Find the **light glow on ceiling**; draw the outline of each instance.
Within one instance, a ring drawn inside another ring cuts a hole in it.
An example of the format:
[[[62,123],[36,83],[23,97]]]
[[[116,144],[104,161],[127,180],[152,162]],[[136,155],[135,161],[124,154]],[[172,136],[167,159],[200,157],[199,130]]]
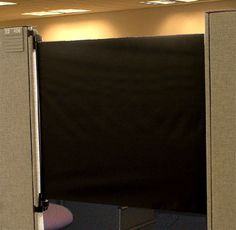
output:
[[[54,10],[42,11],[36,12],[22,13],[22,15],[27,16],[43,16],[60,15],[66,14],[83,13],[88,12],[91,10],[79,9],[57,9],[59,10]]]
[[[10,2],[1,2],[0,0],[0,6],[5,6],[16,5],[18,3]]]

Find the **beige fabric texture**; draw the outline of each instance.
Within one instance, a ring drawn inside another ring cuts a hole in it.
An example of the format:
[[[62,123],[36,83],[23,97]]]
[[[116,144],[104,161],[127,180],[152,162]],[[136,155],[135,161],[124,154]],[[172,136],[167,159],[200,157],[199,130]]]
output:
[[[236,228],[236,142],[236,25],[236,11],[223,11],[219,12],[212,12],[207,15],[206,48],[206,68],[207,116],[207,144],[208,166],[208,211],[209,223],[208,230],[235,230]]]
[[[33,187],[32,183],[33,179],[32,170],[32,152],[30,116],[29,89],[29,80],[27,38],[27,27],[23,28],[24,46],[24,51],[13,52],[7,53],[4,47],[4,30],[0,28],[0,230],[34,230],[33,198]]]

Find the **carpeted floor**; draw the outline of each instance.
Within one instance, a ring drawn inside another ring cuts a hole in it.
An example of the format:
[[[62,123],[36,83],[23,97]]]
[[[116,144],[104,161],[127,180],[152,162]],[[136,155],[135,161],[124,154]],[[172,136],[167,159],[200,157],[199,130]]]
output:
[[[95,204],[83,203],[78,202],[58,201],[53,201],[66,207],[73,213],[74,219],[73,223],[64,230],[207,230],[207,220],[206,216],[202,215],[191,214],[183,213],[175,213],[155,211],[147,210],[146,212],[142,210],[129,208],[130,211],[126,213],[120,214],[119,207],[115,206]],[[147,219],[149,216],[155,220],[156,220],[156,223],[145,227],[135,227],[130,228],[124,227],[130,224],[131,220],[133,222],[138,221],[142,218]]]

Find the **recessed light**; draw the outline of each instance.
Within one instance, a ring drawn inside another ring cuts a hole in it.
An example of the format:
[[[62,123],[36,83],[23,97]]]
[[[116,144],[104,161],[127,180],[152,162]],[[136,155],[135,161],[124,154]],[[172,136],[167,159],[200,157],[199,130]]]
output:
[[[62,13],[57,12],[53,12],[43,11],[39,11],[41,12],[36,12],[22,13],[22,15],[27,16],[45,16],[54,15],[58,15]]]
[[[66,14],[79,13],[89,12],[91,10],[83,9],[60,9],[56,10],[51,10],[48,12],[58,12],[62,14]]]
[[[180,2],[184,3],[188,3],[200,1],[198,0],[151,0],[149,1],[141,2],[139,3],[150,5],[157,5],[164,4],[162,5],[174,4],[179,2],[180,4]]]
[[[82,13],[90,11],[91,10],[79,9],[59,9],[57,10],[52,10],[44,11],[36,12],[22,13],[22,15],[29,16],[29,15],[32,16],[45,16],[56,15],[69,14],[78,13]]]
[[[5,6],[16,5],[18,3],[10,2],[1,2],[0,0],[0,6]]]
[[[185,2],[187,3],[190,2],[188,3],[200,1],[198,0],[177,0],[177,2]]]
[[[139,2],[141,3],[149,5],[157,5],[161,4],[165,5],[177,3],[176,2],[175,0],[153,0],[154,1]]]

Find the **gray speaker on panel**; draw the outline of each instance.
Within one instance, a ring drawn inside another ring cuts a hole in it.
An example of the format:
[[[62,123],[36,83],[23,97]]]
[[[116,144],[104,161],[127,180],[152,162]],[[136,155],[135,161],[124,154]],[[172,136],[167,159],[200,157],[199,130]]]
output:
[[[38,204],[38,196],[40,192],[39,163],[38,123],[37,94],[36,62],[35,51],[33,47],[34,31],[28,27],[19,27],[15,28],[8,28],[0,29],[0,230],[43,230],[42,214],[37,214],[34,209]]]
[[[236,230],[236,11],[220,11],[218,12],[211,12],[207,14],[206,21],[206,84],[207,106],[207,137],[208,179],[208,230]]]

